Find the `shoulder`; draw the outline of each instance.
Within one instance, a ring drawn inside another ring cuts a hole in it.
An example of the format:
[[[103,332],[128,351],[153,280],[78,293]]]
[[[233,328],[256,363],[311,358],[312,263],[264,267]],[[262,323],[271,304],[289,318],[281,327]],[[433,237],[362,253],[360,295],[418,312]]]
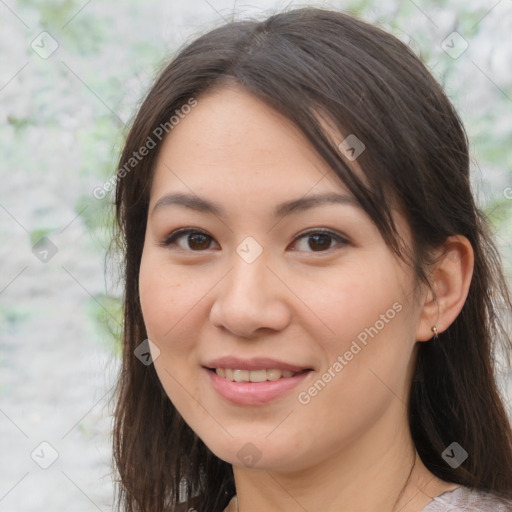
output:
[[[497,495],[474,489],[463,486],[460,486],[455,489],[443,493],[432,500],[421,512],[446,512],[460,510],[467,512],[512,512],[512,500],[506,500],[499,497]]]

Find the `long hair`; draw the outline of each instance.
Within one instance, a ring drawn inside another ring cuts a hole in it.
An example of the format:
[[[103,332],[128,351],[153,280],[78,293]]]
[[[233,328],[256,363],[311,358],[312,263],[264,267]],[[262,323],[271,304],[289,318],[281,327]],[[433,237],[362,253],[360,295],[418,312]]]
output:
[[[512,430],[496,381],[495,364],[500,349],[509,353],[512,343],[496,310],[512,311],[512,305],[498,254],[483,215],[475,203],[470,184],[467,135],[458,116],[444,92],[422,62],[401,41],[382,30],[343,13],[313,7],[279,13],[261,21],[233,21],[204,34],[179,51],[160,74],[134,118],[120,158],[115,200],[119,246],[124,255],[124,319],[122,367],[117,392],[114,432],[114,460],[119,476],[117,504],[128,512],[195,509],[199,512],[217,512],[224,508],[235,493],[232,466],[214,455],[187,425],[164,392],[153,366],[141,364],[133,351],[147,337],[139,300],[138,278],[145,233],[152,176],[162,139],[173,134],[170,119],[214,86],[236,83],[290,119],[303,133],[371,217],[388,246],[405,261],[405,255],[390,210],[397,205],[406,217],[414,238],[408,259],[418,280],[426,282],[430,253],[451,235],[460,234],[468,238],[474,250],[474,273],[465,305],[453,324],[434,341],[419,344],[408,406],[408,419],[415,447],[425,466],[441,479],[512,498]],[[343,134],[353,134],[366,145],[358,160],[364,176],[359,176],[346,162],[320,120],[329,119]],[[443,461],[443,452],[455,440],[470,456],[456,469]],[[144,158],[131,159],[143,146],[151,147]]]

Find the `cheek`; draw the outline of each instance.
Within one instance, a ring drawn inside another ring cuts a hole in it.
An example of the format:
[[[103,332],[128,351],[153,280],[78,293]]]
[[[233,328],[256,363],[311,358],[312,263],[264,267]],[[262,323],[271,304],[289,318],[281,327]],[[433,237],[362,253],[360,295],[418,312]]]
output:
[[[327,376],[329,392],[322,391],[323,398],[314,401],[326,403],[330,400],[341,400],[349,407],[361,407],[361,396],[365,396],[369,407],[390,394],[388,387],[395,393],[402,395],[409,362],[414,343],[414,319],[416,315],[408,298],[408,277],[401,270],[392,257],[383,254],[378,258],[361,258],[331,279],[329,285],[322,284],[322,293],[316,292],[317,301],[311,300],[315,305],[315,311],[329,328],[325,336],[315,338],[319,349],[325,356],[323,372],[330,370],[335,377]],[[320,406],[318,413],[323,414]]]
[[[407,402],[407,375],[413,344],[409,334],[410,324],[407,307],[397,303],[393,306],[384,296],[378,299],[374,296],[368,296],[361,313],[352,302],[336,319],[339,335],[335,340],[323,345],[327,361],[314,380],[308,383],[308,387],[298,389],[295,419],[297,429],[301,431],[300,439],[304,441],[317,437],[317,451],[316,458],[326,454],[339,443],[349,443],[377,423],[390,407],[401,410]],[[379,318],[382,312],[388,322]]]
[[[148,337],[158,344],[161,349],[172,339],[176,339],[175,332],[193,311],[195,303],[197,305],[199,291],[195,283],[191,286],[186,274],[181,272],[176,272],[162,257],[158,257],[149,251],[145,251],[141,261],[139,281],[140,302]]]
[[[374,327],[376,323],[379,331],[389,331],[389,324],[395,323],[396,310],[393,309],[393,304],[398,303],[404,308],[405,277],[391,257],[383,250],[377,258],[373,252],[367,259],[363,253],[356,261],[346,261],[346,265],[338,272],[334,272],[318,286],[309,285],[310,293],[310,303],[315,314],[324,321],[331,334],[327,348],[338,350],[361,334],[360,338],[364,340],[366,330]],[[384,330],[381,315],[387,320]]]
[[[195,357],[194,329],[199,325],[197,317],[200,312],[201,305],[200,298],[206,293],[196,284],[189,287],[190,277],[172,267],[163,258],[148,251],[142,254],[139,281],[140,302],[148,337],[160,350],[159,356],[154,359],[155,370],[167,394],[180,413],[187,419],[190,412],[190,396],[198,396],[197,381],[197,361]]]

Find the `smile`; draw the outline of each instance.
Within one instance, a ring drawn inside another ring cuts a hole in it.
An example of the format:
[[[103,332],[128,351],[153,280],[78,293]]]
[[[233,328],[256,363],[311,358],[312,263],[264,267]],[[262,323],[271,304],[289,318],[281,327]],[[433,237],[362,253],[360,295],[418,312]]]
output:
[[[282,378],[289,378],[294,376],[301,372],[293,372],[288,370],[272,369],[251,370],[224,368],[216,368],[215,373],[219,376],[233,382],[254,382],[275,381]]]
[[[209,384],[219,397],[233,404],[241,406],[258,406],[266,404],[280,398],[284,398],[308,376],[313,372],[309,369],[298,372],[293,372],[289,370],[267,369],[252,370],[221,368],[202,368],[208,378]]]

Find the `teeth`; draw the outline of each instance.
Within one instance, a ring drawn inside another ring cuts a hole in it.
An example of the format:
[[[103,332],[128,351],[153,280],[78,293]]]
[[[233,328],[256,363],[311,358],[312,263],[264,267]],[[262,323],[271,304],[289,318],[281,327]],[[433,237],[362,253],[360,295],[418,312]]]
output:
[[[243,379],[246,381],[257,382],[263,382],[267,380],[267,371],[263,369],[264,370],[250,371],[246,371],[247,375],[247,379]]]
[[[291,371],[275,369],[248,371],[250,370],[216,368],[215,370],[216,374],[227,379],[228,380],[238,382],[255,382],[274,381],[283,378],[289,378],[297,374]]]
[[[250,380],[250,372],[247,370],[242,370],[236,369],[234,370],[233,371],[234,381],[239,382],[246,382]]]
[[[276,369],[269,369],[271,370],[266,370],[267,378],[269,381],[278,380],[280,377],[281,379],[281,371]]]

